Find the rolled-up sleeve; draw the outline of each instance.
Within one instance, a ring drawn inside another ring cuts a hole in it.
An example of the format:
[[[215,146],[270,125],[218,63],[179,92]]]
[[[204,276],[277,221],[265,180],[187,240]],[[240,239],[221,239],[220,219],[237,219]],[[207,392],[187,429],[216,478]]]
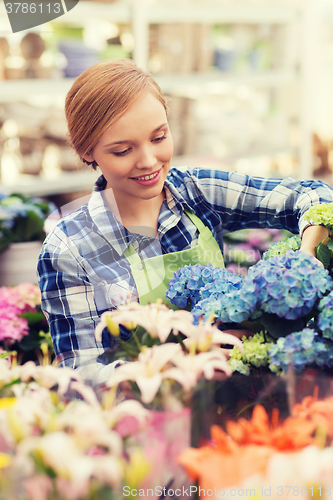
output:
[[[286,229],[294,233],[302,233],[309,224],[304,218],[305,213],[313,204],[333,202],[333,188],[318,180],[311,180],[301,181],[290,178],[280,179],[267,179],[259,177],[253,177],[232,171],[225,171],[217,169],[210,169],[196,168],[192,170],[185,167],[171,170],[172,181],[186,202],[197,212],[206,213],[208,218],[211,211],[218,215],[222,224],[224,234],[246,228],[273,228]]]

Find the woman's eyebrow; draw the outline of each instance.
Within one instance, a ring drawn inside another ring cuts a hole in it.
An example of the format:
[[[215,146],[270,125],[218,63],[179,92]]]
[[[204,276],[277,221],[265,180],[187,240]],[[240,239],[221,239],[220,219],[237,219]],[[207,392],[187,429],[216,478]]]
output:
[[[107,148],[111,146],[128,143],[132,141],[129,140],[123,140],[114,142],[108,144],[102,147]],[[152,135],[153,134],[157,132],[168,124],[167,121],[152,131]]]

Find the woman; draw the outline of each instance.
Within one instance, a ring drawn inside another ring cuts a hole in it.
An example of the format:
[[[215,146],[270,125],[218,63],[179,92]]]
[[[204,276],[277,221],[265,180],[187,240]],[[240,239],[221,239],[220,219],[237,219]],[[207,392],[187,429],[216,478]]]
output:
[[[222,235],[243,228],[273,227],[286,229],[302,235],[302,250],[315,256],[315,247],[327,234],[326,229],[319,226],[309,226],[303,219],[304,212],[313,204],[333,201],[333,190],[319,181],[304,181],[264,179],[219,170],[180,168],[169,168],[174,148],[168,124],[166,103],[160,89],[151,76],[135,66],[130,60],[104,61],[89,69],[77,78],[67,96],[65,107],[70,139],[73,147],[80,157],[94,168],[99,167],[102,174],[97,181],[89,202],[62,219],[44,243],[38,266],[43,309],[48,319],[57,359],[60,364],[78,368],[84,379],[94,385],[103,383],[114,369],[115,363],[111,363],[109,354],[116,346],[116,341],[105,334],[100,344],[94,339],[94,330],[102,313],[128,300],[138,300],[144,304],[164,296],[168,282],[179,267],[196,262],[203,264],[210,262],[223,268]],[[129,338],[125,329],[122,334],[124,339]]]

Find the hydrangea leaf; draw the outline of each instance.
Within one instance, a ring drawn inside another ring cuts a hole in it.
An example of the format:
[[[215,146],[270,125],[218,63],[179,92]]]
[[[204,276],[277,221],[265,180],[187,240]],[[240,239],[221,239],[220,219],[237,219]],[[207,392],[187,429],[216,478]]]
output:
[[[330,251],[327,247],[327,246],[322,243],[320,243],[316,248],[316,255],[319,261],[320,260],[322,262],[325,268],[328,268],[330,261],[331,256]]]
[[[281,318],[274,314],[263,312],[261,318],[260,317],[261,322],[267,330],[271,337],[275,339],[280,337],[284,337],[296,331],[302,330],[306,325],[306,319],[303,317],[296,319],[292,320],[288,320],[284,318]]]
[[[20,317],[24,317],[28,322],[29,326],[31,326],[41,322],[44,320],[44,314],[41,312],[26,312],[19,315]]]

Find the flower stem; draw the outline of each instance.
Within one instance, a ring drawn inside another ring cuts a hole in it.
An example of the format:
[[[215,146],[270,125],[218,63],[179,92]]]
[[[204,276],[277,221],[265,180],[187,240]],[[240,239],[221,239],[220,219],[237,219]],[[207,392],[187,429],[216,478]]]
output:
[[[183,340],[179,334],[179,332],[176,336],[177,339],[182,348],[182,349],[185,354],[189,354],[187,353],[189,352],[184,343]]]
[[[119,343],[123,348],[130,356],[134,356],[136,357],[139,353],[141,351],[137,351],[134,347],[135,346],[130,345],[126,342],[122,340],[120,338],[118,339]]]
[[[134,339],[139,350],[140,352],[142,347],[142,346],[136,334],[135,330],[132,330],[132,335]]]

